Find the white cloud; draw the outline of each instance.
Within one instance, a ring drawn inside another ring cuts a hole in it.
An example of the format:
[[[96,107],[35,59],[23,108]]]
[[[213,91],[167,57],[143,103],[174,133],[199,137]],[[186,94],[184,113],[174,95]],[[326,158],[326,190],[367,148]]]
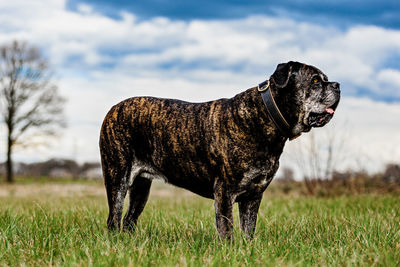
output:
[[[196,101],[204,101],[222,97],[229,97],[266,79],[273,71],[277,63],[293,60],[303,61],[321,68],[330,78],[341,82],[343,92],[348,95],[360,88],[387,97],[393,96],[400,97],[400,70],[383,68],[388,57],[400,56],[400,31],[368,26],[358,26],[345,30],[286,19],[263,16],[255,16],[242,19],[205,21],[201,20],[181,21],[159,18],[140,21],[134,14],[123,12],[119,19],[107,17],[95,11],[90,5],[80,4],[77,11],[66,10],[66,0],[25,1],[21,0],[7,1],[0,0],[0,43],[16,38],[25,39],[43,48],[57,70],[61,92],[69,98],[66,110],[70,126],[58,141],[56,151],[49,149],[41,150],[40,158],[44,159],[51,156],[72,155],[76,149],[79,160],[98,159],[97,139],[102,119],[109,108],[122,99],[136,95],[150,95]],[[398,120],[399,105],[382,103],[370,100],[344,97],[335,118],[338,122],[347,121],[350,126],[349,133],[348,152],[355,158],[363,154],[374,163],[365,162],[367,167],[377,169],[393,155],[399,156],[399,149],[386,140],[395,140],[399,143],[400,130]],[[36,149],[15,154],[20,159],[38,158]],[[101,64],[112,64],[113,68],[104,70]],[[5,158],[2,152],[0,161]]]
[[[376,88],[375,92],[379,94],[383,92],[386,95],[392,95],[396,97],[400,97],[400,72],[399,70],[391,69],[384,69],[380,70],[377,76],[377,80],[379,85],[381,85],[380,87]]]
[[[371,26],[358,26],[344,30],[307,23],[301,23],[288,19],[257,16],[234,20],[219,20],[209,21],[195,20],[187,22],[172,20],[165,18],[157,18],[141,21],[137,20],[134,14],[123,12],[120,19],[112,19],[96,12],[87,4],[78,5],[78,12],[66,10],[64,1],[55,1],[46,0],[40,1],[7,1],[0,5],[5,11],[0,22],[6,30],[0,37],[0,41],[5,41],[11,38],[26,38],[50,50],[50,58],[61,66],[71,56],[81,55],[83,62],[89,65],[121,61],[121,67],[140,68],[153,68],[161,64],[180,62],[184,63],[203,62],[203,68],[216,67],[228,69],[239,65],[245,67],[244,71],[263,74],[279,62],[295,59],[319,66],[338,79],[353,85],[371,88],[380,67],[389,56],[400,54],[400,31],[392,30]],[[107,55],[106,50],[118,51],[123,50],[129,52],[124,56],[115,58]]]
[[[77,9],[80,13],[85,14],[89,14],[93,12],[93,8],[89,5],[85,4],[80,3],[82,4],[78,4]]]

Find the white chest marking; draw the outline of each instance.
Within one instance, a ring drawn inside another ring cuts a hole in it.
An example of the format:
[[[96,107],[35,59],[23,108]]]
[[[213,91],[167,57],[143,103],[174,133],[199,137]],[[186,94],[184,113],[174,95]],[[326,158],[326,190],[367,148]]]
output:
[[[161,173],[158,171],[152,166],[141,161],[137,159],[136,158],[133,162],[131,172],[129,179],[129,185],[130,187],[133,183],[134,179],[139,175],[144,178],[151,179],[159,179],[163,180],[167,183],[167,178]]]
[[[268,175],[268,170],[265,168],[255,168],[251,167],[248,171],[244,173],[243,178],[240,183],[240,186],[245,187],[251,185],[257,185],[261,186],[266,185],[269,181],[271,179],[267,179]],[[253,181],[257,179],[257,182]],[[261,180],[260,176],[262,176]]]

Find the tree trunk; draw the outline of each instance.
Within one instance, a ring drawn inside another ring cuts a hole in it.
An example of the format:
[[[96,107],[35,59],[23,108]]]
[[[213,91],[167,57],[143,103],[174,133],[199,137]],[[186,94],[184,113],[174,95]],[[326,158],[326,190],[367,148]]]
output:
[[[9,183],[13,183],[14,181],[14,177],[12,159],[12,145],[13,145],[12,141],[11,134],[9,134],[8,139],[7,156],[6,168],[6,172],[7,182]]]
[[[312,180],[307,177],[304,177],[304,180],[308,195],[315,195],[315,185]]]

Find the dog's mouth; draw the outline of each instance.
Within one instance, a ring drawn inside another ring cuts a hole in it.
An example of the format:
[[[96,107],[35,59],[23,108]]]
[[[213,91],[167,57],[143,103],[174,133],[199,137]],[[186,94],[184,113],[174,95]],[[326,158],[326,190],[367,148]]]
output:
[[[333,116],[335,112],[335,110],[338,104],[338,102],[335,103],[335,104],[325,109],[324,112],[320,113],[311,112],[309,115],[308,120],[308,125],[311,127],[321,127],[325,125],[330,121]]]

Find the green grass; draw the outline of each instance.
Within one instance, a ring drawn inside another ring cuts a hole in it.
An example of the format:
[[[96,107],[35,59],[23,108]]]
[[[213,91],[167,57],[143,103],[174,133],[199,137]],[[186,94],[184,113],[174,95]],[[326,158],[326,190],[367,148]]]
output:
[[[16,176],[14,179],[16,184],[21,185],[21,184],[30,185],[51,184],[66,185],[71,184],[83,184],[94,185],[103,184],[103,180],[97,180],[99,179],[91,180],[79,178],[68,177],[62,178],[58,177],[40,176]],[[0,177],[0,186],[5,184],[5,179],[4,177]]]
[[[167,197],[151,196],[148,205],[140,218],[137,230],[132,234],[109,234],[106,230],[107,205],[104,195],[60,197],[56,194],[21,197],[4,196],[0,198],[0,266],[5,265],[15,266],[72,265],[118,266],[122,265],[141,266],[187,266],[198,266],[205,265],[218,266],[261,265],[265,266],[284,265],[297,265],[301,266],[316,265],[374,265],[395,266],[400,264],[400,196],[361,196],[330,198],[296,197],[268,197],[268,192],[262,202],[257,228],[254,240],[248,241],[238,230],[238,220],[236,215],[234,237],[232,241],[220,241],[215,230],[213,205],[213,201],[194,196],[179,194]]]

